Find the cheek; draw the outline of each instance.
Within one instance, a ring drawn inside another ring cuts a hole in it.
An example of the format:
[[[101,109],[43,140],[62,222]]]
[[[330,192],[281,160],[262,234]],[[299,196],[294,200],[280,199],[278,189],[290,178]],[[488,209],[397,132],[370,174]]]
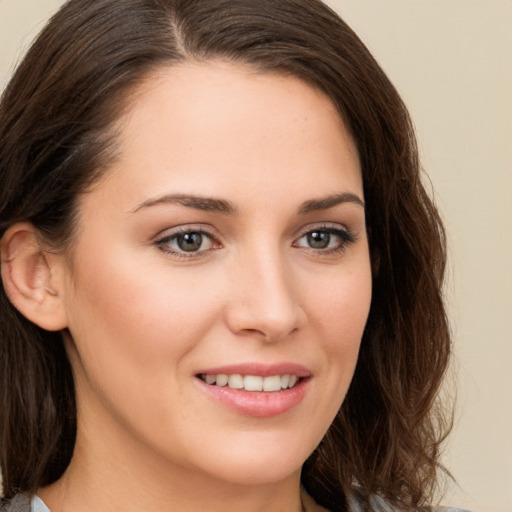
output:
[[[69,304],[70,330],[83,363],[90,359],[89,370],[98,374],[102,371],[137,374],[141,377],[144,372],[155,379],[159,368],[169,376],[169,364],[174,365],[192,349],[215,318],[216,302],[214,296],[205,289],[200,279],[192,281],[184,275],[171,274],[165,265],[145,265],[136,258],[118,258],[113,254],[104,254],[97,262],[81,262],[76,274],[79,282]]]
[[[203,292],[198,280],[184,280],[171,273],[163,266],[137,265],[136,260],[131,262],[129,258],[112,259],[106,258],[97,266],[86,264],[80,270],[81,287],[79,295],[75,297],[83,308],[82,312],[90,312],[91,317],[99,319],[101,323],[115,330],[138,331],[146,333],[148,337],[154,337],[159,332],[166,333],[166,327],[172,326],[174,331],[189,322],[194,323],[195,312],[199,309],[207,310],[210,305],[210,295]],[[190,306],[196,304],[195,308]]]
[[[217,302],[213,294],[204,289],[208,283],[201,280],[191,282],[185,275],[171,274],[165,265],[144,265],[136,258],[118,258],[113,254],[103,254],[96,262],[80,262],[75,275],[78,281],[68,306],[70,318],[69,327],[73,340],[70,356],[74,370],[81,406],[95,413],[85,415],[88,419],[107,413],[103,418],[120,418],[147,439],[161,435],[164,440],[166,434],[159,429],[163,425],[173,425],[185,409],[180,397],[185,395],[184,384],[190,379],[188,357],[216,317]]]
[[[326,391],[338,405],[332,408],[334,413],[342,402],[354,373],[358,357],[361,340],[370,308],[372,284],[370,266],[363,258],[361,266],[350,272],[341,273],[328,279],[322,291],[319,287],[315,287],[316,293],[310,295],[310,320],[312,324],[318,326],[325,366],[330,380],[327,384]]]
[[[338,412],[349,388],[356,367],[362,335],[364,330],[371,302],[371,274],[369,265],[363,263],[358,271],[341,271],[337,269],[322,279],[317,279],[309,284],[308,305],[308,316],[311,335],[304,343],[304,351],[311,344],[311,338],[318,340],[314,347],[314,356],[320,369],[317,377],[313,382],[314,388],[316,421],[311,421],[304,427],[312,439],[319,443]]]
[[[364,258],[358,268],[325,277],[324,286],[309,287],[314,292],[310,294],[311,313],[314,317],[313,323],[320,325],[325,334],[325,338],[334,350],[350,350],[351,345],[358,347],[366,322],[370,308],[372,289],[372,283],[370,265]]]

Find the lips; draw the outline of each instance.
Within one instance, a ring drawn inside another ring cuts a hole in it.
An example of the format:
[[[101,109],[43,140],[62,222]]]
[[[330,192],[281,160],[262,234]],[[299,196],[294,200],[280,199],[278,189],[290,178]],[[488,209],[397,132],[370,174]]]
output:
[[[217,401],[235,411],[249,416],[266,417],[283,414],[297,406],[303,399],[306,393],[311,376],[311,372],[306,368],[300,365],[290,364],[264,365],[250,363],[240,365],[205,369],[196,375],[204,390]]]

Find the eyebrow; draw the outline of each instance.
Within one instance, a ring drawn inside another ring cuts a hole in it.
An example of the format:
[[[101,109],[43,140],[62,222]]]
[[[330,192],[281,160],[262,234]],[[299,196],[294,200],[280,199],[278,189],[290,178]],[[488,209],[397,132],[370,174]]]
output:
[[[309,200],[303,203],[299,209],[297,214],[303,215],[312,212],[326,210],[342,203],[353,203],[359,205],[364,209],[365,207],[364,201],[357,195],[353,193],[342,193],[327,196],[323,198]]]
[[[156,198],[146,200],[131,211],[134,213],[142,209],[162,204],[178,204],[187,207],[203,211],[221,213],[231,215],[236,214],[238,210],[232,202],[222,199],[198,196],[186,194],[167,194]],[[304,202],[296,212],[300,215],[304,215],[312,212],[326,210],[342,203],[351,203],[356,204],[364,208],[365,206],[363,201],[358,195],[351,193],[342,193],[327,196],[322,198],[309,200]]]
[[[177,204],[203,211],[210,212],[214,212],[226,214],[232,214],[236,213],[237,209],[231,202],[221,199],[220,199],[183,194],[169,194],[145,201],[135,208],[132,212],[136,212],[144,208],[162,204]]]

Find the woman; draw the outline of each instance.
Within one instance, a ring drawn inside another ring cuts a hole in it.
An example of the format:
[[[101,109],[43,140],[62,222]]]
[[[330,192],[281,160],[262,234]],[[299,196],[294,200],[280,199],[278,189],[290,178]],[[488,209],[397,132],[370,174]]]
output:
[[[0,222],[2,279],[1,332],[2,390],[1,457],[6,510],[151,510],[334,510],[414,510],[431,503],[439,481],[439,447],[450,426],[435,399],[448,362],[450,343],[441,290],[445,259],[443,228],[436,210],[421,184],[415,139],[407,111],[389,80],[351,29],[320,1],[180,0],[71,0],[54,16],[25,57],[3,95],[0,110]]]

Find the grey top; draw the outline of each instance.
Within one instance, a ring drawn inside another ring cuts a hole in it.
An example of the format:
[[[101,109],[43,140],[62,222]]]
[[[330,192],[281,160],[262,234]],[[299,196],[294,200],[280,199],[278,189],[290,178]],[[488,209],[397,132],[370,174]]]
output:
[[[13,499],[0,503],[0,510],[3,512],[51,512],[50,510],[39,497],[35,496],[31,499],[27,494],[21,493],[16,495]]]
[[[31,499],[25,494],[19,494],[7,503],[0,504],[0,510],[4,512],[51,512],[50,510],[39,497],[35,496]],[[393,508],[383,500],[377,497],[372,500],[372,512],[393,512]],[[450,507],[441,507],[434,510],[434,512],[470,512],[459,508]],[[361,508],[355,500],[349,500],[350,512],[362,512]],[[322,510],[324,509],[314,507],[311,511],[318,510]]]
[[[49,509],[39,497],[35,496],[32,500],[30,512],[50,512],[50,510]]]

